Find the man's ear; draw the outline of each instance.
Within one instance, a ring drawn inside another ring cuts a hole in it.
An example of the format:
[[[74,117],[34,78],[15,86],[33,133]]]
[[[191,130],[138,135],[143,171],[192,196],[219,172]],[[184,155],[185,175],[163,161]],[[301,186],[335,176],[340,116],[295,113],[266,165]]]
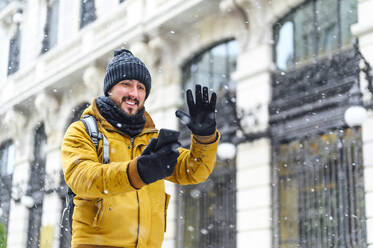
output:
[[[111,90],[108,92],[108,96],[111,96],[112,95]]]

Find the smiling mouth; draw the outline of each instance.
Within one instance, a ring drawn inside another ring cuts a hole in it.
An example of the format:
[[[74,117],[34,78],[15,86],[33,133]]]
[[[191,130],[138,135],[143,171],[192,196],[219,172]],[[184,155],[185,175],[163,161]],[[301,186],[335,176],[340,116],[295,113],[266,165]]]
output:
[[[135,102],[131,102],[127,101],[125,102],[129,105],[133,105],[131,106],[137,105]]]
[[[137,103],[139,103],[137,99],[131,99],[124,97],[122,100],[122,102],[124,102],[129,105],[131,106],[135,106],[139,104]]]

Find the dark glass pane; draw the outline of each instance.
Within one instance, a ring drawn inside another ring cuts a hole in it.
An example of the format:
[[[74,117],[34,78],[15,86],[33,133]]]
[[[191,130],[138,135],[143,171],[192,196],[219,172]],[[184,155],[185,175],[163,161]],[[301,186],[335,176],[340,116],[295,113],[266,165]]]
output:
[[[0,218],[0,224],[2,224],[4,229],[5,236],[7,236],[7,232],[9,219],[9,215],[11,199],[12,185],[12,178],[13,168],[15,157],[15,151],[14,146],[11,141],[7,141],[0,145],[0,209],[1,213]]]
[[[50,13],[51,11],[50,18],[50,22],[49,26],[50,26],[49,38],[50,48],[54,47],[57,44],[58,32],[59,9],[59,0],[55,0],[50,8]]]
[[[276,64],[279,70],[286,70],[292,68],[294,65],[294,23],[291,21],[287,21],[282,24],[278,24],[277,28],[276,29],[276,38],[275,36],[276,42],[275,46],[276,60]]]
[[[96,20],[96,13],[95,4],[94,0],[81,0],[81,13],[80,28],[82,28],[88,24]]]
[[[0,150],[0,176],[7,176],[12,174],[13,173],[13,169],[15,156],[15,149],[14,145],[10,142],[6,142]]]
[[[12,38],[11,38],[9,46],[8,66],[8,70],[7,74],[10,75],[14,73],[19,70],[20,56],[20,36],[21,36],[19,27],[18,25],[16,32]]]
[[[41,53],[45,53],[48,51],[57,44],[58,26],[58,18],[59,0],[55,0],[52,5],[47,7],[47,13],[46,20],[44,28],[44,35],[42,43],[42,49]]]
[[[226,46],[218,46],[211,49],[210,57],[211,67],[211,74],[209,86],[210,88],[215,90],[215,91],[219,90],[221,84],[226,84],[228,80],[229,70],[230,70],[229,65],[229,57],[227,57],[229,48],[228,45],[224,45]],[[233,52],[231,56],[235,57],[236,56]]]
[[[196,75],[194,79],[194,84],[200,84],[204,86],[209,86],[210,84],[211,78],[211,74],[212,70],[209,68],[211,67],[210,62],[210,52],[205,52],[200,58],[198,62],[198,69]]]
[[[301,6],[296,10],[294,14],[295,34],[295,62],[301,62],[310,59],[314,53],[314,36],[315,38],[314,29],[314,19],[313,2],[309,0],[307,3]]]
[[[338,7],[337,0],[325,0],[321,1],[317,1],[316,4],[317,21],[318,27],[317,26],[318,36],[318,41],[319,55],[325,54],[337,49],[338,47]]]
[[[0,176],[8,175],[7,174],[8,166],[8,151],[7,146],[2,145],[0,151]]]
[[[341,27],[342,45],[346,45],[351,43],[352,36],[351,31],[351,25],[357,23],[357,0],[341,0]]]
[[[227,64],[228,71],[226,72],[227,74],[223,77],[229,79],[230,79],[230,74],[236,71],[237,62],[238,52],[238,47],[236,43],[237,42],[231,41],[227,43],[226,42],[227,50],[228,66]]]

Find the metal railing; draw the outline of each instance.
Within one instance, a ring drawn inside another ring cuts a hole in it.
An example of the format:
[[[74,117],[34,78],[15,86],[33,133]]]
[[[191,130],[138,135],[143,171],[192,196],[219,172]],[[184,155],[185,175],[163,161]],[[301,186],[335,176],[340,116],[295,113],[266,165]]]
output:
[[[299,141],[299,140],[277,146],[273,156],[275,169],[278,180],[277,191],[278,202],[275,202],[275,208],[278,213],[276,233],[278,239],[275,247],[318,247],[322,248],[347,247],[366,247],[366,223],[364,201],[364,189],[361,132],[360,127],[351,129],[339,130],[326,134],[315,136]]]

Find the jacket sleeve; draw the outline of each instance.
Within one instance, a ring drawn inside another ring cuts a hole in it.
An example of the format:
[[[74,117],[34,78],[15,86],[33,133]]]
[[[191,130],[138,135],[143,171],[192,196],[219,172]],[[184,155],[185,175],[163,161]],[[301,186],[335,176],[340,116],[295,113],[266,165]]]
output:
[[[220,141],[220,133],[216,131],[216,138],[214,142],[208,144],[204,144],[198,141],[194,135],[191,136],[191,141],[190,150],[183,148],[179,149],[180,154],[178,158],[177,164],[173,173],[173,174],[166,179],[175,183],[184,185],[189,184],[197,184],[205,181],[209,176],[212,172],[214,168],[216,160],[216,155],[219,139]]]
[[[79,121],[72,124],[67,130],[62,143],[61,156],[63,170],[66,183],[72,190],[75,193],[82,197],[91,198],[100,198],[104,196],[108,196],[135,190],[135,189],[131,184],[127,173],[127,169],[131,163],[137,162],[136,161],[116,162],[112,162],[108,164],[104,164],[100,162],[94,145],[86,131],[83,123]]]

